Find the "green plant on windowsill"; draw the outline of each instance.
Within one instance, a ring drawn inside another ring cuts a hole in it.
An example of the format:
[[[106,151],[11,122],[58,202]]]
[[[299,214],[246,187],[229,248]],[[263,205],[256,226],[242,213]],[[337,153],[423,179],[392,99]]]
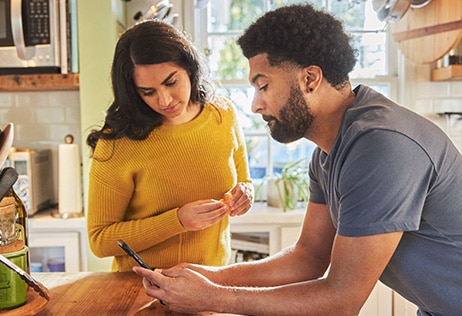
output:
[[[309,198],[309,183],[308,168],[307,166],[308,160],[305,158],[290,163],[283,167],[281,173],[277,173],[264,177],[262,181],[256,188],[255,196],[258,196],[266,182],[267,188],[267,205],[272,206],[281,207],[285,213],[288,210],[293,210],[297,208],[299,202],[307,202]]]

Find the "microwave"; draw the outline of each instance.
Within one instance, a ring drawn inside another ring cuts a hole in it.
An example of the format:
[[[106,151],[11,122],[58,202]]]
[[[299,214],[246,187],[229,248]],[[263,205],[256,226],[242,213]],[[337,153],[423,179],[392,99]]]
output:
[[[13,184],[13,188],[16,193],[21,199],[25,205],[29,217],[41,210],[51,207],[54,193],[53,186],[53,180],[51,154],[51,149],[36,150],[28,148],[12,148],[8,154],[9,165],[17,171],[18,175],[17,181]]]
[[[76,9],[76,0],[0,0],[0,74],[25,74],[58,73],[79,72],[77,71],[70,71],[71,61],[77,59],[71,55],[72,50],[76,51]]]

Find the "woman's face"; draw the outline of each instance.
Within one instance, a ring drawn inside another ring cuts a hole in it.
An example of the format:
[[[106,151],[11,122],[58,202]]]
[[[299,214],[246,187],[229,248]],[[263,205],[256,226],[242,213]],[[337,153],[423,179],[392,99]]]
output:
[[[166,62],[161,64],[139,65],[135,65],[134,72],[134,80],[137,92],[147,105],[162,116],[164,125],[178,125],[192,120],[197,114],[196,107],[190,107],[191,83],[187,71],[171,62]]]

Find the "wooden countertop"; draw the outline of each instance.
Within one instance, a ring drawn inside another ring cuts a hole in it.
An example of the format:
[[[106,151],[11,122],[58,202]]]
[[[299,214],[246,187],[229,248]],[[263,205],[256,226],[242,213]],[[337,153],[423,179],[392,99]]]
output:
[[[49,289],[51,299],[36,316],[59,315],[81,315],[90,316],[95,315],[102,316],[106,315],[117,316],[129,316],[134,315],[141,316],[145,315],[156,316],[183,316],[187,314],[174,313],[165,306],[160,304],[158,301],[147,296],[142,285],[141,277],[132,272],[83,272],[69,273],[46,272],[42,273],[32,273],[33,277]],[[216,314],[206,313],[205,315],[218,315]],[[16,315],[13,309],[11,315]],[[226,315],[230,316],[230,314],[218,314],[221,315]],[[29,302],[21,308],[26,307]],[[27,313],[23,313],[20,315],[27,315]]]

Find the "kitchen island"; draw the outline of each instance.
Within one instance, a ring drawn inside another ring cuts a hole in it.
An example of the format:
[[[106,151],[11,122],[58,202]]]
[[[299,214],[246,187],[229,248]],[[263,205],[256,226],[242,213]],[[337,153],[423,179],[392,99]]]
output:
[[[102,316],[106,315],[117,316],[145,315],[156,316],[185,316],[190,314],[176,313],[172,312],[165,306],[160,304],[158,300],[151,298],[145,294],[141,278],[133,272],[82,272],[70,273],[44,272],[42,273],[33,273],[32,276],[49,290],[49,294],[51,298],[49,302],[35,293],[29,293],[29,299],[26,305],[9,311],[0,311],[0,315],[22,315],[54,316],[69,315],[76,316],[81,315],[90,316],[95,315]],[[33,313],[27,307],[39,301],[44,302],[37,314],[37,307]],[[200,315],[227,315],[231,314],[222,314],[206,313]],[[34,291],[29,288],[29,292]]]

